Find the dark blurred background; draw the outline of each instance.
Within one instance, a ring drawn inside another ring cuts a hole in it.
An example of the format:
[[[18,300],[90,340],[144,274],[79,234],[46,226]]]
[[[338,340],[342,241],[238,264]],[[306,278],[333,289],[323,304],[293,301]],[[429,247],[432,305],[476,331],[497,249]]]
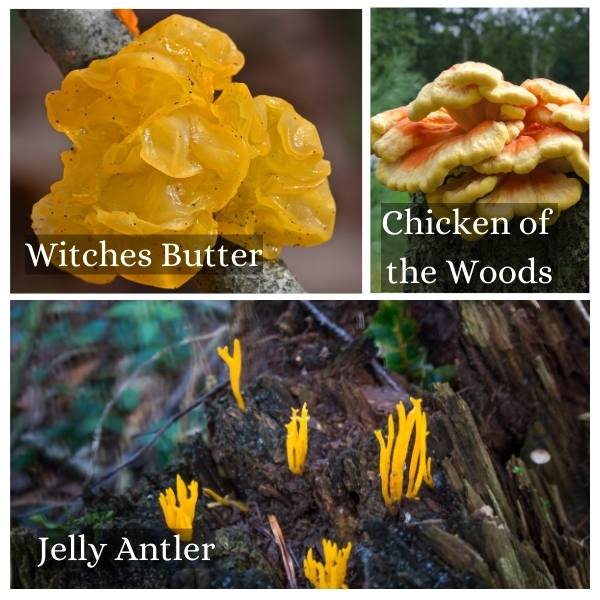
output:
[[[361,291],[361,12],[355,10],[182,10],[177,12],[200,20],[227,33],[245,55],[246,63],[236,80],[247,83],[253,95],[264,94],[279,96],[292,103],[298,112],[317,126],[325,151],[325,156],[332,164],[331,186],[338,210],[334,237],[327,244],[310,248],[287,248],[282,257],[307,291],[337,293]],[[119,279],[107,286],[90,285],[57,270],[51,275],[25,275],[24,270],[24,236],[31,233],[30,214],[32,205],[48,192],[51,183],[63,177],[59,153],[70,145],[65,136],[54,131],[46,119],[44,99],[47,92],[59,88],[62,77],[58,68],[36,43],[15,11],[11,11],[11,291],[16,292],[159,292],[157,288],[145,287]],[[168,10],[138,10],[141,31],[174,12]],[[192,281],[177,291],[183,292],[197,291]]]
[[[518,84],[529,78],[544,77],[569,86],[582,98],[589,91],[589,12],[587,8],[418,8],[401,9],[372,9],[371,14],[371,115],[406,104],[414,99],[421,87],[453,64],[469,60],[485,62],[501,70],[506,80]],[[371,289],[378,292],[380,284],[379,255],[380,251],[380,207],[382,202],[403,202],[402,193],[392,191],[378,183],[372,175],[371,182],[371,212],[372,252]]]

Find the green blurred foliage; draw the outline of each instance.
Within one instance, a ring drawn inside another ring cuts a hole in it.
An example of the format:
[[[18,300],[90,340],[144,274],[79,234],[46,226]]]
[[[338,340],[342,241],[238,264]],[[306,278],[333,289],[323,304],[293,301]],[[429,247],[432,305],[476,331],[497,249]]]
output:
[[[99,301],[17,301],[11,303],[11,471],[13,476],[38,477],[41,463],[51,458],[59,462],[86,457],[93,435],[108,402],[114,399],[114,406],[103,422],[103,442],[116,461],[128,420],[139,410],[140,417],[133,421],[150,431],[158,429],[178,407],[168,405],[168,397],[150,396],[147,388],[141,393],[140,378],[153,377],[168,394],[180,384],[188,368],[207,347],[213,356],[216,337],[193,343],[193,338],[221,328],[224,335],[229,306],[227,302],[213,302],[124,300],[119,302]],[[169,462],[183,427],[187,430],[201,425],[202,416],[196,410],[185,423],[176,422],[157,443],[152,457],[160,467]],[[199,393],[214,383],[208,370],[195,379]],[[151,414],[149,401],[160,417],[145,426],[144,415]]]
[[[427,351],[419,342],[417,335],[418,331],[416,322],[412,319],[408,305],[403,301],[382,301],[377,312],[372,318],[367,330],[368,335],[372,336],[386,367],[405,376],[412,382],[427,390],[431,389],[432,385],[437,382],[451,381],[454,375],[454,367],[450,365],[434,366],[427,361]]]
[[[371,249],[371,290],[374,292],[381,292],[381,215],[383,206],[387,203],[410,202],[410,195],[405,192],[396,192],[378,183],[373,173],[371,176]],[[403,236],[398,236],[395,241],[399,257],[405,253],[406,238]]]
[[[456,63],[470,60],[486,62],[502,70],[506,79],[517,84],[528,78],[547,77],[571,87],[583,98],[589,88],[589,10],[584,8],[404,8],[372,9],[371,17],[372,65],[372,114],[404,104],[413,99],[419,82],[431,81],[443,70]]]
[[[409,57],[398,50],[391,49],[390,54],[380,58],[377,63],[372,65],[371,114],[377,114],[388,109],[409,103],[417,94],[426,81],[423,75],[413,70]]]

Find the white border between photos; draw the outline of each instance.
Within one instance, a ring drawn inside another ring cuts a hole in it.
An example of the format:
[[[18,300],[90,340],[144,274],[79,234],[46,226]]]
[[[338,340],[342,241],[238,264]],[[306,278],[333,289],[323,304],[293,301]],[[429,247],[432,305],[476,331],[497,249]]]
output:
[[[3,120],[2,171],[5,190],[3,228],[0,256],[4,257],[0,267],[0,278],[5,290],[1,304],[4,314],[0,320],[2,373],[7,387],[10,376],[10,300],[40,300],[66,298],[74,300],[95,298],[105,300],[134,299],[159,299],[188,300],[192,299],[287,300],[302,298],[336,300],[350,299],[477,300],[522,299],[533,301],[554,300],[591,300],[597,288],[599,267],[590,268],[590,293],[580,294],[543,293],[539,294],[453,294],[449,293],[413,294],[370,294],[370,162],[369,158],[370,76],[370,9],[380,7],[414,8],[455,7],[511,8],[536,7],[561,8],[571,4],[564,1],[511,1],[499,2],[446,0],[442,2],[427,2],[332,0],[305,0],[298,2],[287,0],[256,0],[252,2],[221,0],[215,3],[181,0],[177,4],[177,8],[230,9],[362,9],[362,123],[363,127],[362,158],[362,293],[342,294],[286,294],[264,295],[242,294],[234,296],[215,294],[175,294],[171,293],[133,294],[10,294],[9,258],[10,254],[10,220],[8,215],[10,196],[10,115],[9,90],[5,91],[1,98]],[[10,478],[10,420],[6,401],[2,429],[5,441],[0,468],[6,486],[2,504],[7,526],[10,512],[9,484]],[[600,63],[598,38],[600,31],[596,8],[589,1],[572,3],[577,7],[590,7],[590,65]],[[3,80],[7,87],[10,80],[10,39],[9,12],[7,6],[1,25]],[[54,3],[10,1],[10,8],[81,8],[82,2],[66,2]],[[0,553],[5,589],[10,586],[9,539],[8,534],[0,547]],[[499,590],[445,590],[444,597],[457,599],[464,594],[488,595],[503,593]],[[598,329],[591,323],[591,365],[600,365],[600,355],[597,350]],[[590,265],[598,265],[600,261],[600,246],[590,233]],[[165,1],[132,2],[131,8],[165,8]],[[239,592],[235,590],[211,590],[211,596],[217,598],[235,598]],[[596,138],[591,136],[592,172],[599,159]],[[592,398],[598,389],[598,368],[591,373],[590,392]],[[592,98],[600,97],[598,77],[593,76],[590,82]],[[49,597],[61,597],[65,594],[80,594],[78,590],[48,590]],[[278,594],[280,590],[249,590],[244,593],[250,597],[267,594]],[[394,590],[367,590],[382,597],[395,598],[398,592]],[[514,590],[518,594],[528,594],[528,598],[539,598],[544,592],[540,590]],[[126,593],[136,596],[166,592],[161,590],[131,590]],[[365,590],[329,591],[330,596],[362,594]],[[593,505],[598,475],[592,471],[590,504]],[[590,224],[594,223],[600,212],[594,203],[590,201]],[[598,447],[591,436],[591,454],[594,465]],[[110,2],[93,2],[94,8],[114,8]],[[195,590],[181,590],[166,593],[188,595],[202,593]],[[421,598],[437,592],[433,590],[419,590],[415,592]],[[86,590],[84,594],[99,597],[103,590]],[[572,594],[573,590],[556,590],[551,593],[561,595]],[[296,590],[295,594],[307,596],[311,590]],[[12,590],[11,593],[29,595],[30,591]],[[591,519],[591,540],[596,532]],[[591,573],[596,571],[593,553]]]

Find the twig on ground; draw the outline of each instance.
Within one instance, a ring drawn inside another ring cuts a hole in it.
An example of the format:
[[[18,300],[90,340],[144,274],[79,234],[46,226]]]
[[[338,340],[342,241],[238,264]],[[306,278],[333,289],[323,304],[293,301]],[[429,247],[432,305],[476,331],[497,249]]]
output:
[[[286,575],[291,589],[297,589],[297,582],[293,562],[289,552],[281,529],[276,516],[273,514],[269,514],[268,517],[269,523],[277,546],[278,546],[282,559]]]
[[[177,421],[185,416],[205,402],[210,397],[226,388],[229,383],[228,381],[223,381],[215,386],[203,395],[195,402],[181,411],[171,417],[153,436],[149,441],[131,455],[122,463],[111,469],[98,480],[88,485],[89,489],[93,489],[110,479],[120,471],[133,463],[156,442],[167,429]]]
[[[349,344],[355,341],[351,334],[342,327],[336,324],[311,301],[303,300],[299,300],[302,305],[316,320],[320,326],[329,331],[344,343]],[[371,359],[370,365],[374,373],[379,380],[381,384],[388,386],[404,395],[408,394],[397,381],[393,378],[388,370],[376,359]]]

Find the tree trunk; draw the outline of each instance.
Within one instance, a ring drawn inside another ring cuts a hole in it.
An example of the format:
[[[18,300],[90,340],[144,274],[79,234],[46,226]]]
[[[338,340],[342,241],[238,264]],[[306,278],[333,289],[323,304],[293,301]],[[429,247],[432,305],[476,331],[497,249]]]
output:
[[[465,241],[460,235],[407,235],[406,263],[420,270],[427,266],[433,266],[437,273],[437,281],[432,284],[416,283],[403,286],[402,292],[450,292],[454,293],[547,292],[584,293],[589,290],[589,214],[587,185],[580,201],[573,207],[561,214],[557,222],[548,229],[549,235],[523,235],[518,228],[518,219],[513,219],[510,224],[510,236],[488,235],[476,241]],[[462,260],[469,264],[473,260],[479,261],[478,266],[492,265],[497,271],[506,266],[511,266],[518,270],[527,265],[531,256],[535,258],[535,275],[541,266],[550,266],[552,270],[552,280],[551,284],[535,283],[521,283],[517,280],[509,284],[502,283],[499,278],[494,282],[485,284],[475,275],[469,284],[462,279],[456,284],[445,261],[450,260],[456,265]],[[423,219],[428,216],[426,203],[422,194],[414,194],[411,215]],[[385,289],[382,282],[382,291],[393,291]]]
[[[362,330],[377,306],[371,302],[324,302],[317,305],[329,318],[347,329],[356,340],[348,344],[318,323],[301,302],[237,302],[231,327],[245,351],[244,373],[247,413],[239,412],[228,390],[205,402],[206,431],[181,447],[181,454],[168,472],[147,475],[142,483],[122,497],[106,492],[86,499],[87,525],[81,528],[95,541],[113,541],[123,535],[146,541],[167,535],[156,499],[158,492],[173,483],[175,472],[248,503],[249,512],[223,507],[209,509],[203,499],[196,514],[194,540],[217,544],[211,562],[110,563],[92,570],[63,563],[38,570],[32,565],[37,556],[33,537],[21,529],[11,531],[13,587],[284,587],[290,585],[267,516],[276,515],[300,586],[306,586],[301,564],[308,547],[318,547],[323,536],[353,545],[347,579],[349,587],[589,587],[589,322],[584,305],[564,302],[413,302],[410,306],[431,361],[456,365],[455,380],[426,393],[397,376],[395,388],[381,384],[371,365],[376,350]],[[433,459],[434,489],[426,489],[419,500],[405,500],[394,514],[387,511],[380,495],[377,444],[372,430],[382,426],[395,404],[406,396],[399,388],[421,398],[430,418],[429,446]],[[311,415],[309,453],[304,475],[296,478],[287,469],[284,434],[291,407],[307,403]],[[530,458],[533,450],[545,450],[551,460],[539,465]]]

